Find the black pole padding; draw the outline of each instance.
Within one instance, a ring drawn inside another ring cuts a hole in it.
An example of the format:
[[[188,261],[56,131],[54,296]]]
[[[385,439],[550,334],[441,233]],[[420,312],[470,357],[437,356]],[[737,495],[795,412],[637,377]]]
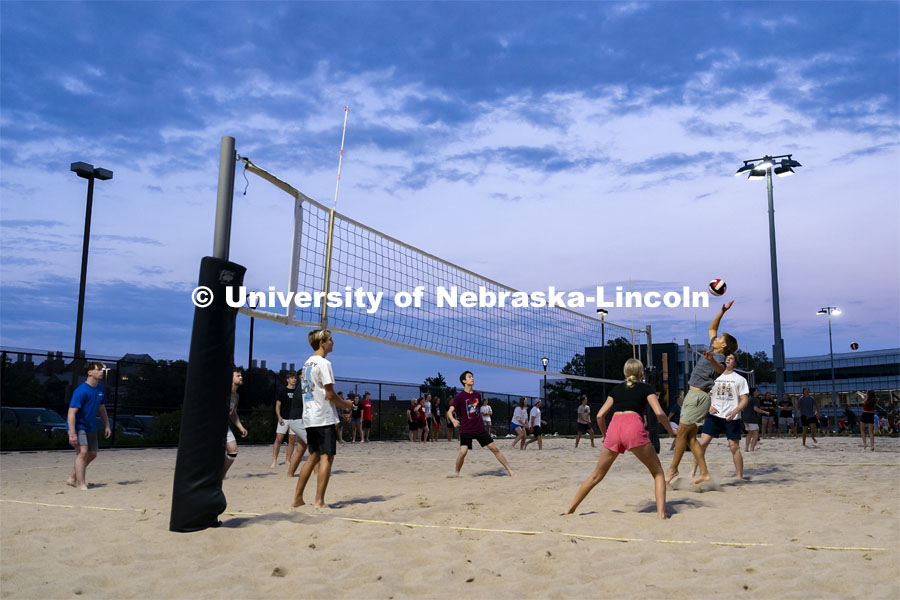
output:
[[[237,308],[229,307],[226,302],[226,287],[241,287],[246,269],[241,265],[213,257],[203,257],[200,267],[199,285],[209,288],[213,295],[213,302],[205,308],[195,307],[179,441],[174,476],[172,503],[169,530],[175,532],[190,532],[220,525],[218,516],[225,511],[227,504],[222,488],[226,432],[228,420],[228,402],[231,390]]]

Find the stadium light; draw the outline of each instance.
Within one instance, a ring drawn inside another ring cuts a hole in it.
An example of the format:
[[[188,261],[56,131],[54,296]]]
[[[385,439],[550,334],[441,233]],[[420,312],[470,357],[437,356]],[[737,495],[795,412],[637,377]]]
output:
[[[94,180],[98,179],[103,181],[112,179],[113,171],[102,168],[96,168],[91,164],[83,162],[75,162],[70,164],[70,171],[75,172],[79,177],[87,179],[88,183],[81,269],[79,293],[76,322],[75,345],[72,369],[71,387],[73,392],[77,381],[80,362],[84,304],[86,281],[87,263],[88,259]]]
[[[546,393],[547,386],[547,369],[550,358],[544,357],[540,358],[542,364],[544,372],[543,391],[543,398],[546,402],[547,392]]]
[[[760,158],[745,160],[735,175],[741,175],[749,170],[748,179],[753,180],[766,178],[767,183],[770,249],[774,331],[773,360],[775,369],[777,398],[781,398],[784,393],[784,344],[781,335],[780,308],[778,288],[776,246],[775,237],[774,206],[772,178],[774,168],[775,173],[780,176],[790,175],[794,173],[793,168],[802,166],[799,162],[793,159],[791,154],[774,156],[766,155]]]
[[[833,350],[832,335],[831,318],[832,314],[837,315],[841,314],[840,308],[828,306],[817,311],[817,315],[828,315],[829,344],[831,371],[832,403],[835,414],[834,421],[837,425],[838,416],[839,418],[835,382],[834,365]]]

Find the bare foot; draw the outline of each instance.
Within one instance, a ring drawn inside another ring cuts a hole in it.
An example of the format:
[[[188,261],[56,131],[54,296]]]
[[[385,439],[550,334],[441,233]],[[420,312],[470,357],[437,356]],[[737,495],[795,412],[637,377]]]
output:
[[[333,508],[323,502],[321,503],[316,503],[314,504],[314,508],[318,510],[329,509]]]
[[[276,464],[274,461],[270,466],[269,468],[272,469],[276,468]]]
[[[659,519],[661,520],[665,520],[669,518],[667,514],[665,513],[661,513],[663,514],[658,514]]]
[[[291,508],[297,508],[306,504],[301,498],[299,501],[300,502],[296,501],[291,504]]]
[[[76,480],[71,478],[68,478],[65,483],[69,486],[72,487],[77,487],[76,484]]]
[[[514,477],[514,473],[510,470],[509,472],[508,470],[508,474],[510,477]]]
[[[667,484],[671,484],[672,480],[674,480],[679,474],[678,470],[677,469],[673,471],[667,471],[665,476],[665,480]]]
[[[85,484],[86,485],[78,486],[76,489],[80,490],[85,491],[89,490],[89,486]]]
[[[711,480],[711,476],[707,473],[708,474],[702,474],[693,479],[692,483],[695,484],[699,484],[703,482],[709,481]]]

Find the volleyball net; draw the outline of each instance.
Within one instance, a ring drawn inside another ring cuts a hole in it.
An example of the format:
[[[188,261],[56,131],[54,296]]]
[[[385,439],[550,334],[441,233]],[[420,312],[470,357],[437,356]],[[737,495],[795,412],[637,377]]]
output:
[[[587,346],[603,346],[610,340],[623,337],[636,348],[649,343],[649,331],[618,325],[565,307],[513,307],[509,299],[517,290],[425,252],[326,207],[242,156],[245,172],[255,174],[294,198],[293,238],[289,290],[311,296],[327,291],[353,295],[357,289],[384,294],[377,309],[351,304],[336,306],[291,303],[283,313],[243,308],[244,314],[306,328],[327,327],[334,331],[403,348],[490,366],[543,374],[541,358],[548,358],[549,374],[557,374],[576,354],[583,354]],[[489,302],[505,294],[505,305],[450,306],[447,299],[465,292],[480,292]],[[415,288],[421,288],[418,306],[401,307]],[[575,379],[602,379],[564,375]]]

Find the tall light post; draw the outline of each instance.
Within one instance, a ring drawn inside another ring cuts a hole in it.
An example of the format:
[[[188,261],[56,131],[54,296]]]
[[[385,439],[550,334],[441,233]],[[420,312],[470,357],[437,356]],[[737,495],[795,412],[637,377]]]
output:
[[[254,332],[254,318],[252,313],[250,317],[249,338],[248,367],[247,370],[249,375],[252,371],[253,342]],[[258,302],[254,292],[250,292],[247,301],[248,305],[251,310],[255,310],[258,306]]]
[[[784,393],[784,344],[781,336],[780,305],[778,287],[773,190],[772,177],[774,168],[774,174],[783,177],[795,174],[793,168],[803,166],[798,162],[792,159],[792,155],[771,156],[767,155],[761,158],[745,160],[744,165],[736,171],[735,177],[748,173],[748,179],[757,180],[765,178],[767,182],[771,268],[774,330],[773,361],[775,369],[777,398],[781,398]]]
[[[831,318],[832,314],[837,315],[841,315],[841,311],[838,307],[827,306],[817,311],[816,315],[828,315],[829,346],[831,371],[832,404],[834,411],[834,423],[837,427],[838,416],[839,418],[835,381],[833,352],[832,333]]]
[[[85,222],[84,229],[79,294],[77,311],[74,356],[72,364],[72,371],[71,386],[73,391],[77,381],[80,364],[82,329],[87,268],[92,210],[94,180],[98,179],[103,181],[112,179],[113,171],[102,168],[96,168],[91,164],[83,162],[75,162],[70,164],[70,171],[75,172],[78,176],[88,180]]]
[[[596,313],[600,314],[601,324],[601,378],[606,379],[605,368],[605,317],[608,313],[607,309],[598,308]],[[602,394],[601,403],[606,401],[606,385],[604,381],[601,385],[602,387]]]
[[[542,364],[544,372],[543,391],[543,399],[546,404],[547,394],[547,369],[549,361],[549,358],[545,357],[540,358]]]

